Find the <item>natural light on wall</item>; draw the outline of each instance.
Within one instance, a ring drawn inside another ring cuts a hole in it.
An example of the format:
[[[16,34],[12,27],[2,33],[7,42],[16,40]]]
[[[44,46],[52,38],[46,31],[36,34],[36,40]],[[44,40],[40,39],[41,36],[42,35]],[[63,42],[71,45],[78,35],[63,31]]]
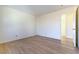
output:
[[[64,13],[61,17],[61,36],[66,36],[66,15]]]
[[[73,36],[73,29],[72,31],[73,25],[73,14],[71,13],[65,13],[67,14],[63,14],[61,17],[61,37],[71,38],[72,40]]]
[[[69,13],[71,14],[67,14],[67,37],[72,39],[73,37],[73,13]]]

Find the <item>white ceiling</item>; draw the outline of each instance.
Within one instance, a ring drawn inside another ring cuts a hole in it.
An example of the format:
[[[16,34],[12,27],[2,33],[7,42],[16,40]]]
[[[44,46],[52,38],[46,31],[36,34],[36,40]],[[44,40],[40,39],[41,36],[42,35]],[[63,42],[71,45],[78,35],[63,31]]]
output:
[[[35,15],[39,15],[46,14],[47,13],[56,11],[60,9],[69,7],[71,6],[65,5],[64,6],[58,5],[33,5],[29,6],[34,13]]]
[[[45,14],[51,12],[53,12],[60,9],[70,7],[73,5],[69,6],[71,5],[63,5],[65,6],[57,5],[10,5],[7,7],[9,7],[22,11],[30,13],[36,15],[40,15]]]

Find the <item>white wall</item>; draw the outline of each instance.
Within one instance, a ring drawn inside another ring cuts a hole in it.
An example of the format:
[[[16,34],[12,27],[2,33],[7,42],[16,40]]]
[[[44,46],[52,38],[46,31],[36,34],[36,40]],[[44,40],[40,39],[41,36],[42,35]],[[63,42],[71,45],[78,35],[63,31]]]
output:
[[[49,15],[40,16],[37,20],[37,35],[49,37],[53,38],[60,39],[60,19],[61,19],[59,15],[59,17],[55,17],[51,14]]]
[[[61,39],[61,18],[63,14],[72,13],[76,12],[75,11],[75,8],[74,7],[70,7],[68,8],[67,8],[57,11],[46,14],[41,16],[37,17],[37,35],[49,37],[59,39]],[[71,29],[68,29],[68,34],[67,34],[69,37],[73,35],[70,34],[72,34]]]
[[[74,12],[74,7],[68,8],[53,12],[43,15],[39,16],[35,18],[36,17],[31,14],[27,13],[28,11],[28,9],[25,13],[25,11],[23,8],[24,11],[21,10],[17,8],[5,6],[0,6],[0,43],[11,41],[19,39],[24,38],[35,35],[35,34],[48,37],[52,38],[61,39],[61,17],[63,14],[70,13]],[[18,35],[18,37],[15,36]],[[70,30],[68,31],[69,32],[70,32]],[[29,8],[25,8],[27,9]],[[70,34],[72,33],[70,33],[68,33]]]
[[[19,39],[24,38],[35,35],[35,17],[32,15],[28,13],[27,12],[29,11],[24,12],[19,10],[19,9],[12,8],[7,6],[0,6],[0,43],[11,41]],[[18,35],[18,37],[15,36]]]

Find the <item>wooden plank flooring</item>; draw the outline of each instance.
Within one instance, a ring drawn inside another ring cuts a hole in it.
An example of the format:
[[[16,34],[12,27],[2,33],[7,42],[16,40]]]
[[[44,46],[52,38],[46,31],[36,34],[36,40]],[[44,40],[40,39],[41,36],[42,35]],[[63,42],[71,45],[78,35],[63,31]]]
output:
[[[73,45],[72,46],[71,45],[62,44],[61,41],[53,39],[52,38],[41,37],[41,36],[33,36],[34,37],[26,38],[26,39],[17,40],[12,42],[9,42],[4,44],[0,44],[0,54],[78,54],[79,53],[79,49],[78,48],[74,48]],[[72,43],[71,44],[72,44]]]

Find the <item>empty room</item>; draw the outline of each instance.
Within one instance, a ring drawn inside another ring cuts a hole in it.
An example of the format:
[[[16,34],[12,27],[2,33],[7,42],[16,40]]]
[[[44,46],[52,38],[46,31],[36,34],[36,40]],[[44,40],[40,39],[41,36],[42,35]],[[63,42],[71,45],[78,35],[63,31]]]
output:
[[[78,54],[79,52],[79,41],[78,37],[79,31],[78,33],[79,24],[78,26],[79,22],[78,24],[79,16],[79,8],[78,6],[70,5],[0,5],[0,54]]]

